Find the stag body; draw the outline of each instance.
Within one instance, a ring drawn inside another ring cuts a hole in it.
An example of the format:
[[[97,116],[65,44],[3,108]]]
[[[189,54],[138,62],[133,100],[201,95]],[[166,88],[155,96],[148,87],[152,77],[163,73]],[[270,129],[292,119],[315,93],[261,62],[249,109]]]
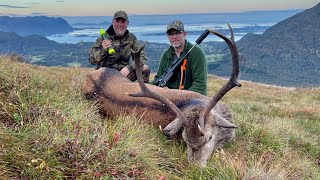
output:
[[[128,78],[124,76],[117,70],[108,68],[100,68],[100,69],[90,72],[86,77],[84,84],[84,93],[88,99],[95,98],[99,103],[101,112],[109,117],[114,117],[120,114],[118,113],[133,114],[139,114],[147,122],[156,126],[166,127],[175,120],[176,114],[161,102],[156,100],[144,97],[132,97],[128,95],[140,92],[140,87],[138,83],[131,82]],[[216,125],[215,117],[221,117],[232,123],[232,118],[231,113],[227,106],[219,102],[210,112],[211,116],[204,127],[204,131],[211,135],[204,136],[198,129],[198,124],[199,114],[203,111],[210,101],[209,97],[191,91],[161,88],[157,86],[146,84],[149,89],[154,92],[162,95],[168,99],[177,106],[188,120],[182,135],[188,146],[187,148],[188,160],[200,166],[204,166],[215,147],[220,147],[234,136],[234,129],[223,128],[218,125],[224,123],[219,121]],[[194,134],[190,136],[187,134]]]
[[[140,61],[140,53],[144,47],[143,45],[137,52],[133,52],[135,61],[136,72],[139,84],[132,82],[116,70],[107,68],[101,68],[88,74],[86,77],[84,85],[84,92],[87,98],[91,98],[95,97],[100,105],[102,113],[112,117],[121,112],[129,115],[133,113],[138,114],[149,123],[158,126],[165,127],[163,130],[164,134],[171,136],[175,135],[182,130],[182,136],[187,145],[187,157],[189,161],[200,167],[204,167],[208,159],[215,148],[221,147],[234,136],[234,128],[236,127],[232,122],[232,118],[231,113],[227,106],[218,102],[229,90],[236,86],[240,86],[237,80],[239,69],[237,50],[233,38],[233,31],[229,25],[231,33],[231,40],[220,34],[214,31],[208,30],[212,33],[222,38],[227,42],[232,54],[233,70],[232,75],[227,84],[219,90],[219,92],[212,98],[207,97],[195,92],[183,90],[168,89],[148,84],[144,84],[142,79]]]

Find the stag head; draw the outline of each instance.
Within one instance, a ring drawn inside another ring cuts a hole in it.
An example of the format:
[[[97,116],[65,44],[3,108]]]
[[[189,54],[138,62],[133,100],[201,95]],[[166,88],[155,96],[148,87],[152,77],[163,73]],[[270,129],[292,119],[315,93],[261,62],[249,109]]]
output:
[[[234,129],[236,126],[230,122],[232,122],[232,117],[230,112],[226,106],[217,102],[230,90],[236,86],[241,86],[237,81],[239,70],[238,52],[235,44],[233,31],[230,25],[228,24],[231,34],[231,39],[228,38],[218,32],[208,29],[209,32],[218,36],[226,42],[232,54],[232,61],[233,67],[231,76],[228,82],[220,89],[216,95],[206,102],[200,102],[196,105],[192,104],[184,108],[180,109],[168,99],[160,94],[156,94],[148,89],[143,82],[142,77],[140,59],[140,53],[145,46],[146,42],[136,51],[132,51],[134,57],[137,77],[141,90],[140,94],[129,94],[130,96],[137,97],[147,97],[155,99],[163,103],[174,112],[175,112],[177,116],[175,120],[174,120],[163,129],[163,133],[168,136],[173,136],[181,129],[183,129],[182,136],[187,145],[187,155],[188,161],[200,167],[204,167],[207,161],[214,149],[221,147],[230,139],[234,136]]]

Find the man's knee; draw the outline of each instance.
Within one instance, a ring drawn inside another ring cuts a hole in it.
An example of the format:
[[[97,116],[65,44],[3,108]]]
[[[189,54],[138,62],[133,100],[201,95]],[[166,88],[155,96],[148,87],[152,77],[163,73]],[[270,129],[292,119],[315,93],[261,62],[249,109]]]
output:
[[[146,83],[150,82],[149,81],[150,74],[150,70],[148,66],[147,65],[143,65],[142,69],[142,73],[143,81]]]
[[[150,70],[148,66],[147,65],[143,65],[142,68],[142,77],[144,82],[147,83],[149,82]],[[127,77],[132,81],[132,82],[137,80],[137,77],[134,69],[131,71],[130,72]]]
[[[127,76],[132,82],[136,80],[137,80],[136,74],[134,70],[132,71],[130,71],[130,72]]]

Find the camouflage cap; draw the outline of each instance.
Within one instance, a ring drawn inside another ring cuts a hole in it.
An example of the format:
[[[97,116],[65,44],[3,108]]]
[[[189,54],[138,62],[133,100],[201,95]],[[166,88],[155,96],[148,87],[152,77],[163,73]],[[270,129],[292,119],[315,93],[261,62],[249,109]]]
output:
[[[175,21],[172,21],[168,24],[167,29],[167,34],[168,32],[168,31],[172,29],[183,32],[185,31],[184,28],[184,26],[182,22],[178,20],[173,20]]]
[[[115,12],[113,19],[122,18],[128,21],[128,16],[126,12],[124,11],[119,11]]]

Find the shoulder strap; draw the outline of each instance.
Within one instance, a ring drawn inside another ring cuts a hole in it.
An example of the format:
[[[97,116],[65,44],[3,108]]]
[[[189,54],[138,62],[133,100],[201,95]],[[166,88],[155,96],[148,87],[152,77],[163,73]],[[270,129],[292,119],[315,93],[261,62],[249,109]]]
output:
[[[185,89],[184,88],[186,77],[186,70],[187,60],[186,57],[183,61],[183,62],[180,68],[180,74],[181,72],[180,77],[180,82],[179,89],[181,90]]]

